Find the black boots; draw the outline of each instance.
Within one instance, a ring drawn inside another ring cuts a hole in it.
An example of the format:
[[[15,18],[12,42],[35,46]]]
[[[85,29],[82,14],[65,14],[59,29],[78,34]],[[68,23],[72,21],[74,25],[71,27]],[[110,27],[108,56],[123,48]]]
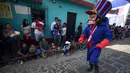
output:
[[[89,72],[91,72],[94,68],[94,73],[99,73],[99,68],[97,64],[88,63],[90,64],[90,67],[86,70]]]
[[[89,72],[91,72],[93,69],[94,68],[92,63],[88,63],[90,64],[90,67],[86,70]]]
[[[99,73],[99,68],[97,64],[94,64],[94,73]]]

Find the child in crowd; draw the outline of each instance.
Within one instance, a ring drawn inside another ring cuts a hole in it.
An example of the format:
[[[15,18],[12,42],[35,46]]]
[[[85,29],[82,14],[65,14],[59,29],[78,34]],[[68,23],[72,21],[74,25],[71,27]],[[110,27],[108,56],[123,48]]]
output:
[[[64,53],[62,54],[67,55],[65,54],[70,55],[70,49],[71,43],[68,41],[66,41],[63,49],[64,51]]]
[[[36,57],[39,58],[40,56],[44,57],[43,53],[42,55],[42,50],[38,48],[37,48],[35,52],[36,53]]]
[[[50,49],[48,45],[48,43],[44,37],[43,36],[39,44],[40,48],[42,51],[42,52],[44,55],[46,57],[50,55]]]
[[[72,38],[71,43],[71,47],[74,51],[75,50],[79,47],[76,46],[78,45],[75,40],[75,38]]]
[[[33,55],[30,57],[35,57],[35,54],[36,48],[34,44],[33,43],[30,47],[29,51],[29,55]]]
[[[53,44],[52,42],[51,47],[52,54],[56,54],[56,47],[54,43]]]
[[[33,43],[30,47],[29,52],[31,54],[35,54],[35,52],[36,48],[34,44]]]
[[[22,64],[24,63],[22,62],[26,60],[29,53],[29,49],[26,44],[27,43],[23,43],[21,48],[19,49],[17,53],[19,57],[20,56],[23,57],[20,62]]]

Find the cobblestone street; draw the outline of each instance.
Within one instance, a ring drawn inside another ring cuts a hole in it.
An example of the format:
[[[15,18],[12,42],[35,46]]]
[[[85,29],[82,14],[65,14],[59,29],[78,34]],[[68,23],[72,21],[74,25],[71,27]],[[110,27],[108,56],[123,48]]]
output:
[[[28,61],[21,65],[22,64],[17,63],[17,62],[3,67],[3,68],[0,69],[0,73],[89,73],[85,70],[88,68],[88,63],[86,61],[86,55],[85,50],[83,51],[77,51],[69,56],[64,56],[60,54],[55,55],[46,59],[44,59],[42,58]],[[124,40],[114,41],[108,46],[103,50],[99,61],[100,68],[100,72],[98,73],[130,73],[130,39],[122,39]]]

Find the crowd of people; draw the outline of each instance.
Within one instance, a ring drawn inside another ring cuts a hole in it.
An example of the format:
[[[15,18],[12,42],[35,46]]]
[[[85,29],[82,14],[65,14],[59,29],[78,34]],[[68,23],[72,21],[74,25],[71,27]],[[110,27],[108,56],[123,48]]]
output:
[[[52,22],[51,27],[51,33],[53,40],[52,40],[50,45],[47,40],[44,36],[44,26],[45,26],[43,22],[37,17],[38,18],[35,18],[31,25],[29,24],[27,19],[24,19],[21,26],[21,32],[14,29],[10,23],[6,23],[4,27],[1,23],[0,28],[0,61],[3,61],[3,56],[5,53],[5,51],[7,51],[11,54],[8,55],[11,56],[11,59],[17,57],[26,57],[21,59],[20,58],[20,63],[23,63],[24,60],[31,57],[35,57],[36,58],[41,56],[45,58],[50,55],[52,54],[56,54],[57,52],[57,50],[62,50],[64,55],[69,55],[72,49],[76,48],[78,46],[73,46],[75,42],[76,41],[72,39],[67,41],[66,37],[67,33],[67,23],[64,22],[62,25],[62,21],[56,17],[55,18],[54,22]],[[78,39],[82,32],[82,24],[81,22],[77,30],[77,38],[78,36]],[[23,34],[23,40],[21,41],[20,37],[19,39],[20,34]],[[32,34],[36,35],[35,36],[35,39],[31,38],[33,37]]]
[[[130,28],[128,27],[114,26],[117,24],[114,23],[113,25],[109,25],[109,27],[111,31],[113,38],[113,40],[116,40],[125,38],[130,37]]]
[[[41,56],[45,58],[50,55],[52,54],[56,54],[58,49],[63,51],[63,55],[70,55],[71,51],[76,49],[77,47],[83,49],[81,48],[85,48],[84,44],[79,45],[79,44],[76,43],[77,39],[79,38],[82,33],[82,23],[80,23],[75,34],[71,36],[71,38],[70,39],[66,39],[67,31],[67,23],[64,22],[62,25],[62,21],[56,17],[55,18],[53,23],[52,21],[51,28],[51,33],[53,40],[52,40],[50,45],[47,40],[44,36],[44,24],[39,18],[35,18],[31,25],[29,24],[27,19],[24,19],[21,26],[21,31],[23,32],[17,31],[15,30],[10,23],[6,23],[3,27],[2,23],[0,26],[0,61],[2,61],[2,57],[5,52],[5,50],[7,51],[8,49],[9,55],[12,57],[10,58],[19,57],[27,57],[31,55],[32,58],[32,56],[37,58],[37,57]],[[130,28],[126,28],[118,26],[114,26],[117,24],[112,24],[114,25],[110,25],[109,27],[112,33],[113,39],[114,40],[121,39],[127,37],[129,37]],[[23,40],[21,43],[21,38],[20,40],[19,36],[22,32],[23,36]],[[33,37],[32,34],[36,35],[35,36],[35,39],[31,38]],[[22,61],[21,61],[22,63],[24,62]],[[23,60],[26,58],[22,59]],[[33,42],[34,41],[36,42]]]

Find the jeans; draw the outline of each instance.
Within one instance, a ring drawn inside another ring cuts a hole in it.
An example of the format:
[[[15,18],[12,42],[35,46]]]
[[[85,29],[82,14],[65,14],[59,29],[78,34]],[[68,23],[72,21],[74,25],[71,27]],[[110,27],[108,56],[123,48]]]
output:
[[[54,42],[56,46],[60,47],[61,41],[61,36],[59,35],[54,35]]]
[[[65,49],[64,54],[67,54],[68,52],[68,50],[66,50]]]
[[[41,34],[36,34],[35,32],[35,37],[36,41],[40,41],[41,38],[45,36],[44,35],[43,33]]]
[[[63,47],[66,40],[66,35],[62,36],[61,46],[62,45]]]
[[[52,30],[51,33],[53,42],[52,40],[53,44],[54,42],[54,35]]]

